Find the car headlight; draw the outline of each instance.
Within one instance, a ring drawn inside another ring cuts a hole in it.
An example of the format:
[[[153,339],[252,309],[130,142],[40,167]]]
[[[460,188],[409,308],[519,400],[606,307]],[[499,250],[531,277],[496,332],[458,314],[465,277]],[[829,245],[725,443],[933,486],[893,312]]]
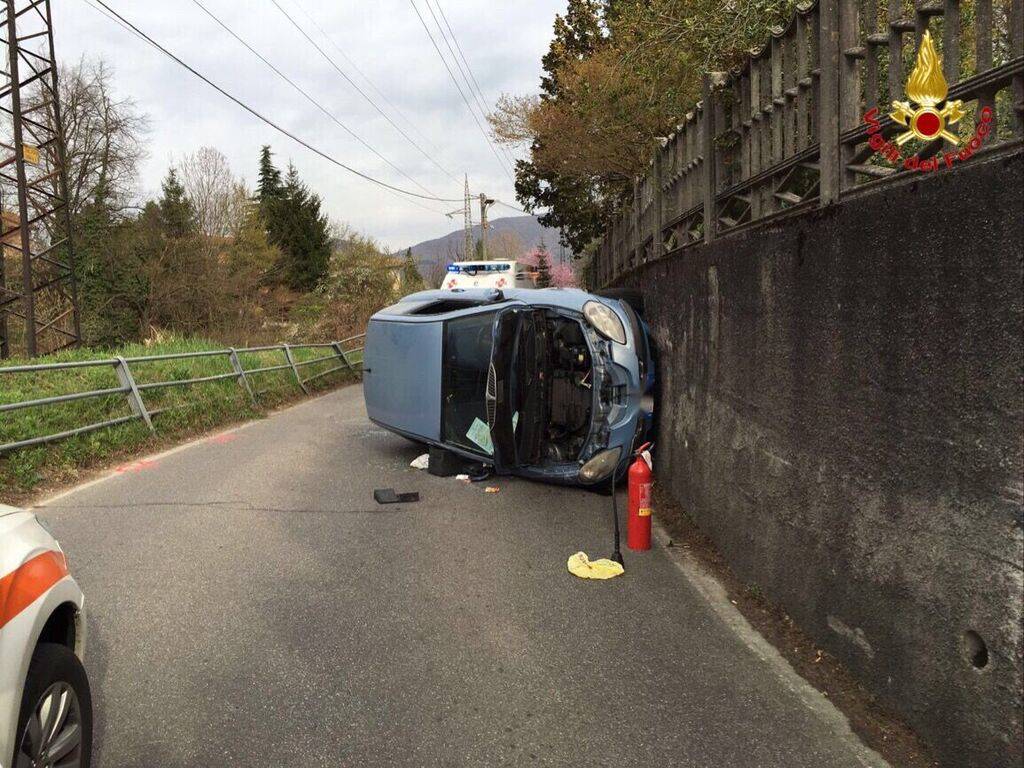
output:
[[[602,336],[621,344],[626,344],[626,334],[624,325],[616,313],[610,308],[604,304],[596,301],[590,301],[583,306],[583,313],[588,321]]]
[[[595,483],[603,481],[612,475],[617,468],[622,451],[621,446],[603,451],[594,456],[581,467],[579,474],[580,481],[586,483]]]

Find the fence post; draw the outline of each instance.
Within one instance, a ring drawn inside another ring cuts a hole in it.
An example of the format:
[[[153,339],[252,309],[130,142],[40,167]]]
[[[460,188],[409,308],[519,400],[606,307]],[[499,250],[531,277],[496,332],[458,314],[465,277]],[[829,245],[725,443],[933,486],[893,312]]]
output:
[[[841,170],[839,126],[839,109],[840,99],[839,84],[841,57],[839,38],[840,28],[840,0],[819,0],[819,97],[816,104],[820,147],[820,185],[819,200],[822,207],[838,200],[841,181]]]
[[[655,152],[653,166],[652,183],[653,227],[652,250],[652,258],[657,259],[664,255],[664,241],[663,236],[664,218],[663,195],[663,165],[666,148],[659,145]]]
[[[151,433],[155,434],[156,431],[133,376],[125,359],[120,356],[116,358],[115,371],[122,387],[128,388],[126,393],[131,410],[137,416],[141,417]]]
[[[702,186],[704,243],[711,243],[715,237],[715,215],[716,211],[715,178],[714,111],[712,102],[713,94],[711,76],[705,73],[702,84],[702,145],[701,150],[702,156]]]
[[[255,406],[256,402],[255,395],[246,376],[244,369],[241,364],[235,348],[231,347],[229,351],[229,358],[233,369],[237,377],[247,391],[251,401]]]
[[[338,357],[346,366],[350,370],[354,370],[352,365],[348,359],[346,354],[342,347],[340,342],[333,342],[332,347],[335,351]]]
[[[305,394],[309,394],[308,389],[302,380],[297,367],[295,364],[290,345],[286,344],[282,344],[282,349],[284,352],[287,362],[291,367],[296,379],[296,381]]]

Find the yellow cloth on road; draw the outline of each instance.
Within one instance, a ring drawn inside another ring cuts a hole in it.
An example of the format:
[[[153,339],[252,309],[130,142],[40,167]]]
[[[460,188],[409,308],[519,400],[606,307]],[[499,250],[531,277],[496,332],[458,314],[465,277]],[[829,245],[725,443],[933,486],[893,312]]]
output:
[[[609,559],[600,559],[591,561],[585,553],[581,551],[569,557],[567,564],[569,572],[580,578],[589,579],[608,579],[624,574],[624,569],[622,565]]]

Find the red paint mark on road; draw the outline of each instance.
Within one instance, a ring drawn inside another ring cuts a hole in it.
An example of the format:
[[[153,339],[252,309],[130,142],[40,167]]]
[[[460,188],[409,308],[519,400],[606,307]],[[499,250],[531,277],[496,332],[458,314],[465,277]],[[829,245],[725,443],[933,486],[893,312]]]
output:
[[[116,467],[114,471],[119,474],[130,472],[139,472],[156,466],[158,462],[154,460],[143,459],[138,461]]]
[[[214,444],[224,444],[232,442],[237,439],[237,434],[233,433],[223,433],[209,438],[208,442]]]

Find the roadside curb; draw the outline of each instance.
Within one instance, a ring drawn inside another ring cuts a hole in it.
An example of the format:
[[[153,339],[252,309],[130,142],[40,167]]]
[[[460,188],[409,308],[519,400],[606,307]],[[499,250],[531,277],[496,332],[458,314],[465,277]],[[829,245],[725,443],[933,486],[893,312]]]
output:
[[[771,643],[751,625],[739,609],[729,598],[725,586],[692,555],[672,544],[673,539],[658,520],[654,520],[652,526],[653,538],[694,589],[703,597],[715,613],[755,656],[766,664],[787,689],[794,693],[803,705],[809,710],[831,731],[835,738],[847,745],[865,768],[893,768],[881,755],[866,745],[851,728],[848,718],[835,705],[830,699],[804,679]]]

